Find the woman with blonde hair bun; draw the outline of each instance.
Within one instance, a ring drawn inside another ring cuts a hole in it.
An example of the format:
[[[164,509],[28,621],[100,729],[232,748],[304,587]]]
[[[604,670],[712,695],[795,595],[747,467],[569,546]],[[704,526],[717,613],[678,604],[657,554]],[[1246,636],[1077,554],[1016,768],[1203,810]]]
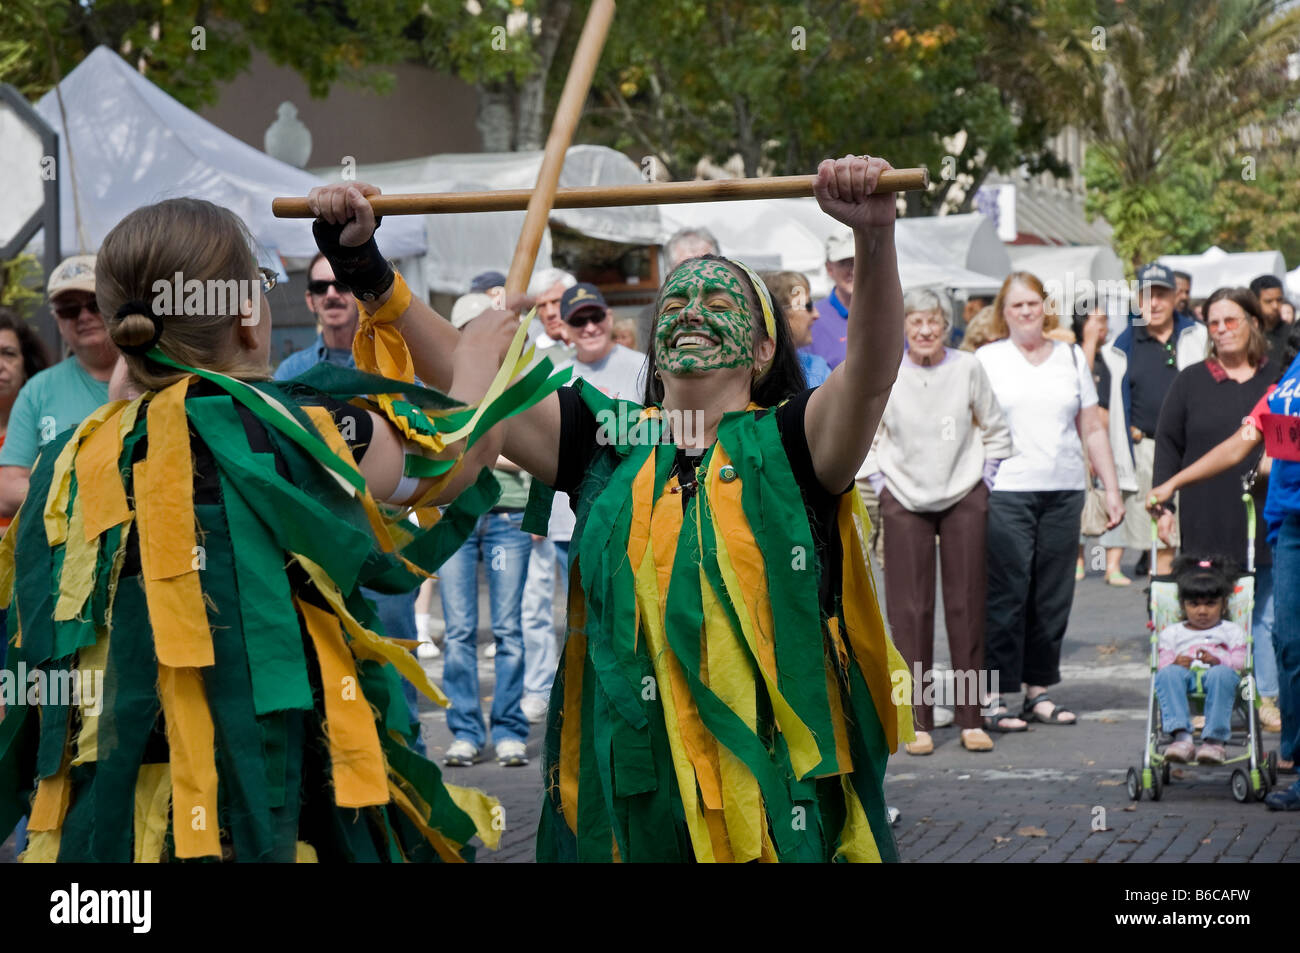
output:
[[[487,312],[459,333],[437,318],[409,339],[425,380],[449,393],[324,365],[283,386],[270,381],[270,274],[259,274],[251,236],[235,214],[207,202],[180,197],[135,210],[107,234],[97,260],[95,291],[136,399],[108,402],[51,444],[34,468],[28,496],[0,550],[0,604],[16,604],[17,657],[32,671],[102,678],[103,696],[12,706],[0,726],[0,839],[29,812],[28,861],[148,862],[204,858],[243,861],[459,861],[472,858],[471,836],[494,843],[495,833],[476,824],[494,805],[484,794],[443,785],[437,768],[411,749],[419,730],[402,698],[402,675],[445,705],[407,649],[389,641],[361,586],[392,592],[412,590],[433,571],[500,491],[481,465],[497,456],[490,440],[477,441],[473,402],[482,400],[518,323],[511,313]],[[392,271],[346,276],[358,296],[411,296]],[[419,507],[426,531],[378,506]],[[345,260],[356,229],[334,228],[333,239]],[[479,409],[490,423],[505,407],[490,401]],[[428,506],[435,501],[451,502],[441,520]]]

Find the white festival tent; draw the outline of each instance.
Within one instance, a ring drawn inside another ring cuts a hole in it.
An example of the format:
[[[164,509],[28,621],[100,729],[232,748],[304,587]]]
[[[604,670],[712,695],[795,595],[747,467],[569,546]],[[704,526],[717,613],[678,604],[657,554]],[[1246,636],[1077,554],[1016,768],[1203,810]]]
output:
[[[1167,255],[1157,259],[1172,269],[1186,272],[1192,276],[1190,296],[1194,298],[1205,298],[1221,286],[1247,286],[1256,277],[1267,274],[1273,275],[1285,281],[1287,275],[1283,255],[1275,250],[1252,252],[1228,253],[1215,245],[1200,255]]]
[[[724,255],[738,258],[757,270],[799,270],[809,277],[815,297],[829,293],[830,283],[825,271],[825,239],[844,228],[821,210],[814,198],[661,205],[659,210],[665,230],[661,241],[680,228],[705,226],[717,237]],[[996,290],[1010,269],[1010,262],[990,220],[979,213],[938,217],[899,218],[895,232],[900,276],[904,289],[931,287],[971,292]]]
[[[1047,286],[1057,282],[1062,289],[1083,290],[1083,281],[1092,282],[1095,289],[1097,282],[1121,282],[1126,279],[1122,262],[1109,246],[1097,245],[1070,246],[1010,245],[1007,250],[1015,270],[1028,272],[1036,276]]]
[[[200,197],[236,212],[264,246],[288,259],[309,259],[316,251],[309,219],[276,219],[270,211],[273,197],[303,195],[325,181],[263,153],[208,122],[158,88],[107,47],[98,47],[60,82],[57,93],[51,89],[35,107],[59,135],[58,173],[60,188],[61,240],[64,256],[97,250],[110,229],[131,210],[170,197]],[[418,221],[393,218],[383,223],[384,250],[391,258],[404,259],[425,253],[423,230]]]
[[[508,271],[525,215],[524,211],[507,212],[460,213],[407,217],[425,231],[428,253],[422,262],[424,277],[429,290],[458,295],[467,291],[474,276],[486,270]],[[531,189],[535,184],[543,155],[542,151],[510,153],[447,154],[357,166],[356,179],[379,186],[385,194]],[[650,245],[659,240],[661,228],[658,209],[653,206],[636,207],[552,210],[550,220],[590,238],[637,245]],[[625,154],[603,146],[577,145],[567,151],[559,182],[560,188],[638,184],[644,181],[639,167]],[[539,270],[551,266],[551,239],[549,230],[544,234],[535,266]],[[398,218],[390,216],[385,219],[377,238],[387,253],[389,224]],[[320,169],[321,175],[337,175],[337,169]]]

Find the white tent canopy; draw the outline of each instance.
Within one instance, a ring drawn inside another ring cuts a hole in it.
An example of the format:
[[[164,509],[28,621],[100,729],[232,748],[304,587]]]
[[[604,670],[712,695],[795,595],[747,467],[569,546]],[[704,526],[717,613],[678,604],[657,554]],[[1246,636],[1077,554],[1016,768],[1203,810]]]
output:
[[[1121,281],[1125,279],[1123,264],[1110,247],[1098,245],[1070,246],[1012,245],[1006,248],[1015,270],[1029,272],[1046,284],[1058,283],[1061,288],[1080,287],[1080,282],[1085,280],[1093,283]]]
[[[323,180],[266,155],[203,119],[158,88],[112,51],[102,45],[90,53],[59,85],[63,109],[53,89],[40,99],[35,108],[59,135],[58,173],[60,186],[62,249],[64,256],[98,249],[108,231],[131,210],[166,198],[183,196],[205,199],[237,213],[261,243],[289,258],[310,258],[316,251],[309,220],[277,219],[271,214],[271,200],[278,196],[304,195]],[[384,223],[385,253],[400,258],[424,253],[423,233],[418,222],[395,219]]]
[[[1200,255],[1164,255],[1158,260],[1172,269],[1186,272],[1192,276],[1190,295],[1195,298],[1204,298],[1220,287],[1247,286],[1256,277],[1269,274],[1284,280],[1287,274],[1282,253],[1273,250],[1253,252],[1228,253],[1215,245]]]
[[[432,290],[455,294],[466,292],[473,276],[486,270],[507,271],[520,233],[525,212],[504,212],[443,214],[408,219],[426,230],[428,253],[423,263],[425,279]],[[543,152],[450,154],[358,166],[356,178],[378,186],[386,193],[435,192],[529,189],[535,185]],[[652,206],[596,209],[553,209],[550,219],[587,237],[642,246],[657,242],[661,229],[658,210]],[[580,145],[568,149],[560,178],[559,187],[607,186],[643,183],[639,167],[624,154],[602,146]],[[543,238],[535,268],[551,267],[551,244],[549,232]],[[389,223],[397,219],[391,215],[383,224],[379,240],[387,253]]]
[[[825,271],[825,239],[844,228],[821,210],[814,198],[660,205],[664,231],[661,240],[681,228],[705,226],[717,237],[723,253],[741,260],[755,269],[792,270],[808,274],[815,296],[829,293],[830,283]],[[900,279],[904,288],[935,287],[973,291],[997,289],[1011,265],[990,221],[980,214],[927,218],[899,218],[896,231]]]

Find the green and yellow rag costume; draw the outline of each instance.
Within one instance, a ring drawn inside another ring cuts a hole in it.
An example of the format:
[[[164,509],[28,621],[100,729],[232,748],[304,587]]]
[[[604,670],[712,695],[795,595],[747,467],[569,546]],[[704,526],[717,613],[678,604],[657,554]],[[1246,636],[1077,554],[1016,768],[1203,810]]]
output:
[[[319,395],[384,413],[412,442],[433,453],[462,438],[469,444],[496,422],[531,405],[565,380],[545,363],[508,388],[510,374],[523,368],[521,331],[501,376],[483,401],[471,408],[404,381],[322,365],[287,385],[250,383],[174,364],[155,348],[149,357],[190,373],[177,383],[132,401],[107,404],[44,450],[32,474],[29,495],[0,547],[0,604],[10,606],[11,668],[31,673],[0,724],[0,840],[30,811],[28,861],[156,861],[162,859],[453,861],[472,859],[475,832],[491,847],[499,837],[492,798],[443,783],[438,768],[408,747],[416,731],[400,687],[403,676],[444,707],[447,699],[427,679],[406,645],[387,639],[361,585],[387,592],[410,591],[455,550],[500,492],[488,469],[443,514],[424,504],[459,468],[459,461],[408,455],[407,475],[439,478],[417,509],[422,528],[380,509],[369,494],[344,435]],[[254,450],[246,424],[250,417],[270,449]],[[53,688],[77,677],[82,690],[76,700]],[[38,682],[46,685],[44,698],[27,696]]]
[[[716,441],[697,468],[697,488],[684,503],[673,467],[677,447],[662,441],[659,410],[608,398],[580,381],[574,386],[607,435],[622,436],[599,447],[577,493],[577,524],[571,544],[568,633],[551,700],[545,755],[546,796],[538,844],[539,861],[873,861],[898,859],[882,794],[886,758],[911,737],[910,680],[882,622],[867,557],[868,518],[856,492],[841,495],[836,516],[837,545],[818,547],[774,414],[756,407],[724,416]],[[838,580],[828,612],[819,594],[826,572]],[[546,510],[544,492],[535,490],[536,512]]]

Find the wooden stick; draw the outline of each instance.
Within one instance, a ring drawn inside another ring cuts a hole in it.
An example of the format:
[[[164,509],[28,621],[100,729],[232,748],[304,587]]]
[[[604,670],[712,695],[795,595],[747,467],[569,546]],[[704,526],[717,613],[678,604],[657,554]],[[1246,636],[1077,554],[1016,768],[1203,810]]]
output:
[[[590,7],[551,126],[535,188],[531,191],[521,232],[506,280],[505,291],[507,297],[524,293],[533,269],[542,238],[545,233],[564,160],[587,97],[614,14],[614,0],[595,0]]]
[[[595,208],[779,198],[812,197],[816,177],[809,175],[779,177],[658,183],[556,189],[551,208]],[[528,207],[535,190],[521,189],[473,192],[378,195],[370,200],[377,215],[433,214],[523,210]],[[887,170],[880,178],[877,191],[888,192],[923,190],[929,187],[929,173],[925,168]],[[313,218],[305,198],[285,197],[273,199],[273,215],[283,218]]]

